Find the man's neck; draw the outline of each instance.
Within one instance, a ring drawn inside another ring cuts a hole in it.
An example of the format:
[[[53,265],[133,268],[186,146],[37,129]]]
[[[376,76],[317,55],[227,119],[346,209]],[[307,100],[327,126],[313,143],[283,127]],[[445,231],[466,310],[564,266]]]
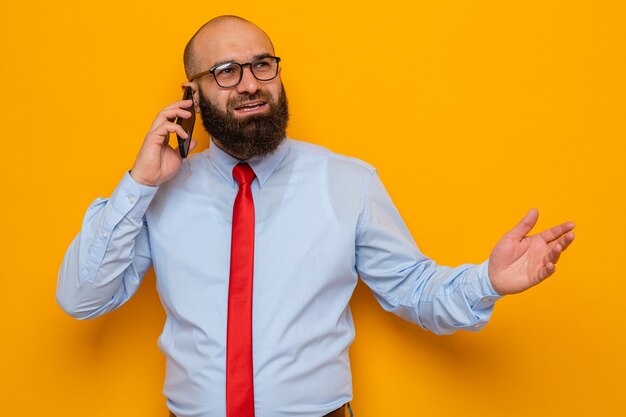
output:
[[[220,148],[221,150],[235,158],[241,161],[245,161],[251,157],[248,155],[238,155],[229,150],[225,149],[218,139],[212,136],[211,138],[214,144]]]

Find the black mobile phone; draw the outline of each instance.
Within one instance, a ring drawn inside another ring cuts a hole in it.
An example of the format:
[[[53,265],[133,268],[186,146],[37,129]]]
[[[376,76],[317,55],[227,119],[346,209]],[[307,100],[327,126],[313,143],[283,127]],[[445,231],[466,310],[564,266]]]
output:
[[[179,149],[180,154],[182,158],[186,158],[188,155],[190,143],[191,138],[195,122],[195,112],[193,104],[190,108],[184,109],[191,112],[191,117],[184,119],[186,118],[176,117],[175,123],[179,124],[185,131],[188,135],[187,139],[182,138],[177,134],[178,143]],[[187,100],[192,99],[192,91],[191,87],[185,87],[183,96],[183,100]]]

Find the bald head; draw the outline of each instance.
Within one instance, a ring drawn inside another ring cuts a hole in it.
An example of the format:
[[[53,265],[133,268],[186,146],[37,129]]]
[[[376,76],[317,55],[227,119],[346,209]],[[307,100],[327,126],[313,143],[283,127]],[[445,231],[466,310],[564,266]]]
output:
[[[188,42],[184,50],[184,63],[185,73],[188,80],[193,75],[208,69],[204,67],[208,64],[204,62],[201,49],[206,50],[217,37],[229,35],[231,36],[236,35],[237,30],[258,31],[266,38],[272,53],[274,53],[274,47],[268,35],[261,29],[250,21],[234,15],[224,15],[213,18],[200,27]]]

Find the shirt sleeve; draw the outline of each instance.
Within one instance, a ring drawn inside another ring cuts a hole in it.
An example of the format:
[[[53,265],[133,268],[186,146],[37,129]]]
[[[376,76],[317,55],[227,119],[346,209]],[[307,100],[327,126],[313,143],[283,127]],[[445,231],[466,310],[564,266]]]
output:
[[[134,181],[127,172],[110,198],[98,198],[89,207],[84,217],[81,230],[69,246],[59,271],[56,297],[59,304],[68,314],[80,320],[99,316],[120,306],[136,292],[145,273],[152,265],[147,226],[144,215],[158,188],[142,185]]]
[[[356,247],[356,266],[361,278],[372,290],[376,298],[384,309],[437,334],[450,334],[459,329],[474,331],[481,329],[489,320],[496,301],[501,297],[492,288],[488,274],[488,260],[479,265],[465,264],[455,268],[440,266],[421,253],[379,178],[377,173],[373,172],[366,195],[363,211],[357,228]]]

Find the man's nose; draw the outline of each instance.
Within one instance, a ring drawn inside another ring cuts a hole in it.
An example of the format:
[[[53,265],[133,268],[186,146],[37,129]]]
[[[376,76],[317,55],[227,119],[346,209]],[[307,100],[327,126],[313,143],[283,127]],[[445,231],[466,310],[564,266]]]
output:
[[[242,93],[246,92],[250,94],[254,94],[259,88],[259,82],[252,73],[250,66],[247,66],[242,69],[243,73],[242,74],[242,78],[240,82],[237,86],[236,89],[238,93]]]

